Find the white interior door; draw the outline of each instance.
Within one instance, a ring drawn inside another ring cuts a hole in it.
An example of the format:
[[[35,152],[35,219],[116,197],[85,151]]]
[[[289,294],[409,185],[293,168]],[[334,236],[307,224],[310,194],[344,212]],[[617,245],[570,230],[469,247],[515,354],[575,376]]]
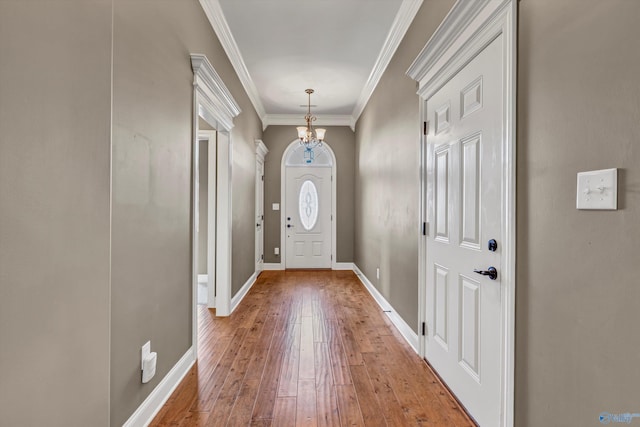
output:
[[[264,255],[263,256],[264,240],[263,226],[264,218],[264,162],[258,159],[256,162],[256,228],[255,251],[255,258],[256,272],[262,271]]]
[[[495,39],[427,101],[427,116],[429,120],[427,178],[427,208],[429,224],[426,279],[427,335],[426,358],[478,423],[483,426],[500,426],[501,396],[501,376],[503,359],[501,320],[504,294],[501,284],[501,213],[505,211],[502,196],[503,176],[502,129],[503,107],[502,64],[502,35]],[[487,273],[494,267],[498,277],[479,274],[476,270]],[[496,240],[497,250],[489,250],[489,242]]]
[[[287,167],[286,172],[285,228],[286,242],[286,268],[331,268],[331,214],[332,210],[331,183],[331,168],[323,167]]]

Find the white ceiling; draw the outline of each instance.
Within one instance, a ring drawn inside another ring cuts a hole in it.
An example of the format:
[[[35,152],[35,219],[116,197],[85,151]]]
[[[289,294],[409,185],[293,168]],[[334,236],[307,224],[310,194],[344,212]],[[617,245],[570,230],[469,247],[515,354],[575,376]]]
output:
[[[202,5],[265,126],[272,124],[299,124],[306,112],[307,96],[304,91],[308,88],[316,89],[311,98],[313,112],[318,118],[318,124],[354,125],[421,3],[422,0],[201,0]]]

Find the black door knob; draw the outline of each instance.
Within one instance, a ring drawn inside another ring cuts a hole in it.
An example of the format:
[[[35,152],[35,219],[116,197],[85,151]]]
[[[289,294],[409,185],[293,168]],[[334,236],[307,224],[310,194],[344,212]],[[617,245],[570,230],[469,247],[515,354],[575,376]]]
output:
[[[498,274],[496,268],[491,266],[487,269],[489,270],[474,270],[475,273],[482,275],[488,276],[492,280],[496,280]]]
[[[287,224],[287,228],[292,228],[293,226],[291,224]]]
[[[494,239],[490,239],[488,242],[488,247],[489,251],[495,252],[497,249],[497,241]]]

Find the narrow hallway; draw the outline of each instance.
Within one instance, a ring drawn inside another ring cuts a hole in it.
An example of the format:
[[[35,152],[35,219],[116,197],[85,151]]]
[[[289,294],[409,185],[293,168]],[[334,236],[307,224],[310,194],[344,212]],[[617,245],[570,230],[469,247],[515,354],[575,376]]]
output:
[[[469,426],[473,425],[426,365],[405,342],[354,274],[348,271],[265,271],[234,313],[229,318],[216,318],[213,311],[199,305],[199,360],[154,419],[150,426],[386,426]]]

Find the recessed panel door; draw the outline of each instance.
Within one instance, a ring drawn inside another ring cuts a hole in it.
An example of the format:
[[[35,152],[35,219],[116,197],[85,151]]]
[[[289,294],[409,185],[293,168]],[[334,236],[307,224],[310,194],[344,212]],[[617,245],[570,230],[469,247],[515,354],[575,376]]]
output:
[[[502,40],[502,35],[492,42],[427,101],[429,132],[427,136],[427,209],[429,220],[429,231],[427,241],[427,335],[426,358],[480,425],[492,426],[500,424],[501,395],[500,384],[503,359],[501,320],[502,311],[501,268],[501,213],[505,202],[502,198],[502,122],[503,118],[501,62]],[[489,240],[496,240],[497,248],[489,246]]]
[[[288,167],[286,171],[286,200],[285,215],[286,257],[286,268],[331,268],[331,205],[332,201],[331,192],[331,168]]]

